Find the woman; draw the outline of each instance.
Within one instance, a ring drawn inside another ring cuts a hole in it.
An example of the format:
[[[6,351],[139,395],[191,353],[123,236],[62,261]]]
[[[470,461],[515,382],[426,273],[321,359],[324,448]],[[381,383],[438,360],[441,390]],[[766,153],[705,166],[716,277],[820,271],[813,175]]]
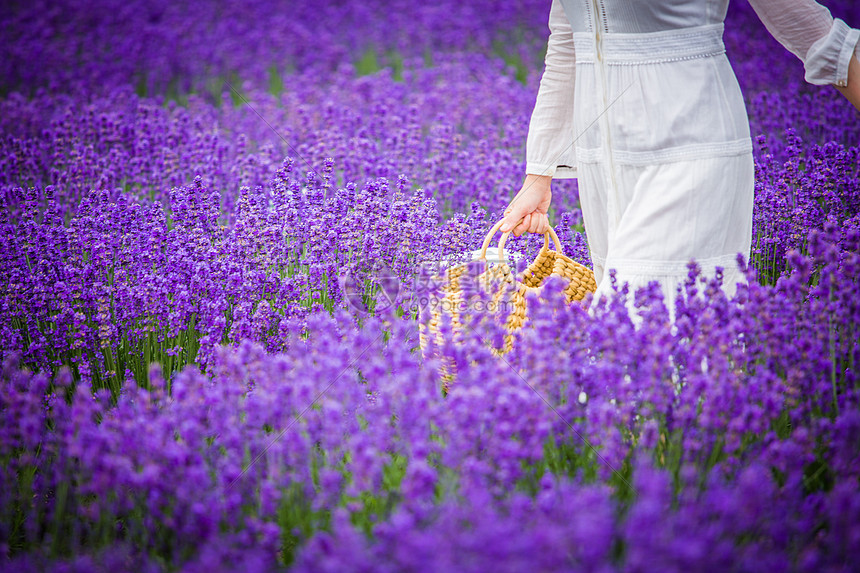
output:
[[[722,33],[728,0],[553,0],[549,20],[550,31],[545,67],[528,133],[526,179],[506,211],[502,231],[543,233],[547,230],[552,178],[577,178],[583,217],[598,286],[596,298],[611,292],[608,269],[616,269],[619,283],[629,282],[631,292],[651,281],[659,281],[668,307],[686,276],[688,262],[694,258],[707,276],[722,266],[726,291],[732,292],[736,283],[744,280],[736,265],[737,253],[750,256],[754,171],[748,119],[738,83],[725,54]],[[859,30],[851,28],[813,0],[749,0],[770,32],[805,63],[805,79],[812,84],[833,84],[860,110]]]

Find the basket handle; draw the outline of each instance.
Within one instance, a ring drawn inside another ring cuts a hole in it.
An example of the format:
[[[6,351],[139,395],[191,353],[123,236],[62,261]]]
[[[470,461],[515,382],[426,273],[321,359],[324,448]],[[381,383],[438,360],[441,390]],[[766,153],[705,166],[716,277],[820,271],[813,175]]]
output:
[[[478,260],[486,260],[486,253],[492,238],[500,228],[504,220],[499,221],[490,229],[483,242]],[[562,253],[563,251],[559,238],[551,226],[544,234],[544,245],[542,250],[548,249],[550,236],[557,252]],[[504,245],[511,231],[502,232],[498,245],[499,252],[503,252]]]

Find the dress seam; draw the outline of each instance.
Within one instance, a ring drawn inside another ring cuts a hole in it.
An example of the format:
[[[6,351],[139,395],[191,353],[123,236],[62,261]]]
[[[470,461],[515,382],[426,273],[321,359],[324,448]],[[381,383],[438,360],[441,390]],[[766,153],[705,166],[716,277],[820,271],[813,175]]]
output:
[[[708,158],[744,155],[752,152],[752,144],[750,138],[745,138],[724,142],[696,143],[683,146],[653,150],[638,151],[622,150],[612,150],[614,160],[617,164],[624,165],[642,166]],[[588,148],[576,147],[576,155],[578,162],[587,164],[603,162],[603,150],[599,148]]]
[[[689,262],[694,261],[702,272],[706,274],[713,274],[718,267],[727,272],[733,272],[736,268],[737,254],[732,254],[695,260],[651,260],[605,258],[592,255],[593,263],[604,267],[607,271],[611,269],[622,271],[626,275],[653,276],[676,276],[689,274]]]
[[[670,58],[661,58],[650,60],[641,60],[632,62],[628,61],[608,61],[606,65],[613,66],[631,66],[655,64],[679,62],[703,58],[716,57],[726,53],[725,49],[706,53],[685,56],[681,56]]]

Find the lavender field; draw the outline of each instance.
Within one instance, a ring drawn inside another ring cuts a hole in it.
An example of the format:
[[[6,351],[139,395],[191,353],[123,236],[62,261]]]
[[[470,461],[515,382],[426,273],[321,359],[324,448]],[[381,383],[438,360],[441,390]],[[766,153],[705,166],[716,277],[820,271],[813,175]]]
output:
[[[477,310],[465,313],[464,339],[422,353],[418,337],[425,264],[477,248],[523,181],[527,127],[543,67],[549,2],[475,0],[322,2],[117,0],[10,1],[0,5],[0,466],[0,571],[470,571],[856,571],[860,529],[860,120],[836,89],[805,84],[802,64],[769,36],[745,0],[733,0],[726,23],[725,44],[744,92],[754,137],[756,168],[753,252],[738,261],[749,280],[729,299],[692,264],[686,287],[664,302],[657,289],[618,293],[592,311],[564,301],[558,281],[550,281],[509,355],[495,355],[504,331]],[[575,181],[555,181],[552,220],[568,256],[590,265]],[[860,27],[860,5],[850,0],[829,0],[832,14]],[[509,247],[532,258],[543,238],[529,235],[509,240]],[[440,366],[454,363],[456,378],[449,382]]]

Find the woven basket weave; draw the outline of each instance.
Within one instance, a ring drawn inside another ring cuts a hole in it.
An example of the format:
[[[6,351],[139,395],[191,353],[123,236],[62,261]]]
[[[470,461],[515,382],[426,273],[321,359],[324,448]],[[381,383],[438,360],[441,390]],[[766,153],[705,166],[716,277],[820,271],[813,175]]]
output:
[[[562,247],[555,231],[551,228],[544,235],[544,244],[532,262],[520,273],[515,276],[503,256],[504,246],[510,232],[503,233],[498,244],[498,252],[502,262],[488,267],[475,283],[491,290],[492,304],[488,305],[490,310],[509,310],[504,326],[506,331],[503,348],[494,350],[499,355],[509,352],[513,348],[514,333],[527,322],[527,295],[540,293],[544,281],[550,276],[563,278],[568,283],[563,291],[568,302],[578,301],[597,288],[592,270],[562,254]],[[447,268],[439,278],[443,286],[439,292],[431,296],[428,305],[424,308],[419,327],[420,345],[426,357],[431,336],[440,347],[444,339],[440,330],[445,313],[450,317],[455,341],[460,338],[463,327],[460,311],[468,302],[461,286],[468,263]],[[487,250],[492,239],[503,223],[499,220],[486,235],[477,259],[487,261]],[[442,358],[442,375],[446,385],[453,381],[454,367],[451,360]],[[556,250],[549,250],[550,238]]]

